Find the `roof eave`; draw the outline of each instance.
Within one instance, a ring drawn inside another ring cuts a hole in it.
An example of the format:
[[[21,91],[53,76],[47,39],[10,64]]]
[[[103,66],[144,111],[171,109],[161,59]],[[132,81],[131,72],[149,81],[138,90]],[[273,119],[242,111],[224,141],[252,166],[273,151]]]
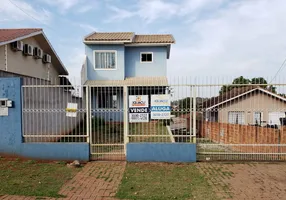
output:
[[[64,73],[60,74],[61,75],[69,75],[69,74],[66,68],[59,57],[56,52],[52,46],[50,42],[42,30],[42,34],[45,39],[53,52],[57,59],[61,65],[63,69]]]
[[[83,43],[86,44],[119,44],[130,43],[130,40],[118,41],[96,41],[84,40]]]
[[[280,96],[264,89],[260,88],[255,88],[253,89],[248,91],[233,97],[222,102],[216,104],[207,108],[206,107],[206,111],[210,110],[216,107],[224,104],[235,99],[248,94],[256,90],[259,90],[265,93],[275,97],[281,100],[286,102],[286,98]]]
[[[27,35],[16,38],[15,39],[2,42],[0,42],[0,46],[8,44],[16,41],[25,39],[31,37],[38,35],[43,33],[43,31],[36,31],[38,32],[34,32]]]

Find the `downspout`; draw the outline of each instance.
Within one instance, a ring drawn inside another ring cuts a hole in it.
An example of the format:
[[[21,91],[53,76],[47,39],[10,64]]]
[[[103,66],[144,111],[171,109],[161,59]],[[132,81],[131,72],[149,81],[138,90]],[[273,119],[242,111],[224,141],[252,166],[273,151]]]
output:
[[[6,43],[4,52],[5,58],[5,71],[8,71],[8,56],[7,49],[7,45]]]

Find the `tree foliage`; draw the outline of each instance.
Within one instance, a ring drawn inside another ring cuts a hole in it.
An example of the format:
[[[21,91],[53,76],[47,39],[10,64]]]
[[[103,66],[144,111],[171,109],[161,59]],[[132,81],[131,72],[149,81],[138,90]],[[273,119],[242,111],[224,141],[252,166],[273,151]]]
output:
[[[242,76],[235,78],[232,82],[233,85],[223,85],[220,90],[219,93],[222,94],[231,90],[234,88],[238,88],[243,87],[250,85],[254,85],[254,84],[258,85],[263,88],[267,89],[272,92],[276,93],[276,87],[275,87],[271,85],[267,86],[268,82],[262,77],[255,77],[251,79],[243,78],[245,77]],[[259,85],[260,84],[262,85]]]

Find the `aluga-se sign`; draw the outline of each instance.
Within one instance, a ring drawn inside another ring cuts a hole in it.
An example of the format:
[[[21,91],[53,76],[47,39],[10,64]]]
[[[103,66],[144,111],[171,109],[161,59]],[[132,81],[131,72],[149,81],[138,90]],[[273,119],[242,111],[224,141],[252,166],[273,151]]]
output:
[[[152,95],[151,98],[151,119],[170,119],[171,113],[171,106],[170,95]]]

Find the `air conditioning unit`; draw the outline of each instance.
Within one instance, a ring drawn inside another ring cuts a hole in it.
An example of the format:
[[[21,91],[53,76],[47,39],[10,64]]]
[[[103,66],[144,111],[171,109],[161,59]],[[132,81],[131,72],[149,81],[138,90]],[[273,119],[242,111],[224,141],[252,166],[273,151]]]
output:
[[[51,56],[49,54],[45,54],[43,57],[43,62],[46,63],[51,63]]]
[[[34,54],[33,54],[36,59],[42,59],[43,57],[43,50],[38,47],[35,47],[34,50]]]
[[[25,44],[24,46],[24,50],[23,51],[24,55],[31,56],[33,56],[33,46],[28,44]]]
[[[12,43],[11,42],[12,49],[15,51],[23,51],[23,42],[21,41],[16,41]]]

